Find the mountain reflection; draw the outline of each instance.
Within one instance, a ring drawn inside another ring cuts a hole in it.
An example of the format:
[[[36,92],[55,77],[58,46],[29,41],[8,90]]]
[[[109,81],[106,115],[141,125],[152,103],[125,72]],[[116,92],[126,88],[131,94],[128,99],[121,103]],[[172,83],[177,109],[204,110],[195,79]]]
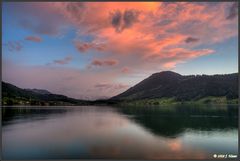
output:
[[[177,106],[165,107],[161,108],[157,107],[136,107],[122,108],[120,111],[128,115],[133,115],[132,119],[144,127],[152,132],[157,135],[174,138],[181,134],[188,129],[206,131],[222,130],[233,129],[238,127],[238,106],[211,106],[207,105],[203,106],[196,106],[190,105],[186,106],[181,106]]]
[[[211,106],[207,105],[203,106],[183,105],[177,105],[179,106],[151,107],[134,107],[112,108],[101,107],[89,108],[86,105],[86,108],[76,107],[41,107],[37,108],[27,107],[23,108],[23,107],[10,108],[6,107],[2,109],[3,117],[3,125],[11,124],[11,120],[36,120],[47,119],[52,115],[66,114],[68,112],[74,113],[74,111],[78,113],[95,112],[104,112],[110,110],[116,114],[125,114],[128,118],[142,126],[157,135],[174,138],[176,137],[188,129],[207,131],[233,129],[238,127],[238,106]],[[110,125],[105,123],[100,118],[95,122],[97,127],[106,126]]]
[[[143,108],[137,107],[125,108],[97,106],[80,106],[82,107],[26,108],[7,108],[3,109],[3,131],[2,135],[3,147],[3,158],[6,159],[72,159],[179,159],[183,158],[188,159],[212,158],[212,154],[217,153],[229,153],[233,154],[237,153],[237,111],[236,107],[185,107],[181,106],[175,107],[160,107],[162,108],[148,107]]]

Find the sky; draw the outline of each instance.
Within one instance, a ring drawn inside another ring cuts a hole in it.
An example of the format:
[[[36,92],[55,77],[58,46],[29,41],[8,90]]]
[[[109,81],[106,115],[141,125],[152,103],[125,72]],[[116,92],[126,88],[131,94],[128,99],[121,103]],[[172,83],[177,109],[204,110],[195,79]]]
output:
[[[123,92],[154,73],[169,70],[185,75],[194,74],[225,74],[238,72],[238,2],[233,2],[3,2],[2,9],[2,80],[23,88],[32,88],[45,89],[53,93],[61,94],[80,99],[99,99],[108,98]]]

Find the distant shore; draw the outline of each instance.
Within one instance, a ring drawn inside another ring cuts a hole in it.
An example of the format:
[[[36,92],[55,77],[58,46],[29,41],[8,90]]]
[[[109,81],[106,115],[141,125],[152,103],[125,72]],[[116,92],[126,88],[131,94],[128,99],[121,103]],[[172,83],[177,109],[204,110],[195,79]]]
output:
[[[107,105],[128,106],[150,106],[181,105],[181,104],[192,105],[238,105],[239,103],[238,99],[228,99],[225,97],[218,97],[208,96],[210,97],[199,98],[201,99],[190,100],[186,101],[185,99],[184,101],[173,99],[175,98],[159,98],[147,99],[127,100],[105,100],[85,101],[81,100],[81,102],[72,103],[60,101],[47,101],[29,100],[25,100],[13,99],[9,105],[9,101],[5,101],[8,99],[3,99],[2,105],[5,106],[48,106],[52,107],[57,106],[81,106],[102,105]]]
[[[136,106],[144,106],[148,105],[153,106],[170,105],[190,104],[195,105],[193,104],[200,105],[208,104],[215,105],[213,104],[220,105],[238,105],[239,103],[238,99],[228,99],[225,97],[216,97],[208,96],[210,97],[206,97],[194,100],[185,100],[183,101],[177,100],[173,98],[158,98],[150,99],[132,100],[120,102],[121,105]]]

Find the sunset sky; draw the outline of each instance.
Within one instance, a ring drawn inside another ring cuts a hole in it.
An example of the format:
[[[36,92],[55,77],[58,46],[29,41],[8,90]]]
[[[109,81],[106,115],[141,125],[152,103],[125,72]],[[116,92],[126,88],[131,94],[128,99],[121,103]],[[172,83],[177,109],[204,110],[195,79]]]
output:
[[[218,74],[233,73],[238,71],[238,4],[234,2],[177,2],[83,2],[4,2],[2,8],[2,71],[3,81],[11,83],[22,88],[33,88],[46,89],[53,93],[63,94],[71,97],[83,99],[95,99],[111,97],[122,92],[154,73],[169,70],[185,75],[192,74]]]

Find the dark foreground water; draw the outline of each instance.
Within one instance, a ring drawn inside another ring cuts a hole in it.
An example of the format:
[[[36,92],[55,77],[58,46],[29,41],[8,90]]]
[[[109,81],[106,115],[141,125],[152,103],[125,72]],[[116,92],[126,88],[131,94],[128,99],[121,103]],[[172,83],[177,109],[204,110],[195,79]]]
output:
[[[35,108],[31,107],[17,108],[6,107],[2,109],[3,118],[2,137],[2,150],[4,159],[81,159],[85,158],[104,159],[194,159],[206,158],[211,160],[214,155],[224,154],[236,155],[238,151],[238,110],[236,106],[182,106],[171,107],[144,107],[118,108],[98,106],[66,107],[43,107]]]

